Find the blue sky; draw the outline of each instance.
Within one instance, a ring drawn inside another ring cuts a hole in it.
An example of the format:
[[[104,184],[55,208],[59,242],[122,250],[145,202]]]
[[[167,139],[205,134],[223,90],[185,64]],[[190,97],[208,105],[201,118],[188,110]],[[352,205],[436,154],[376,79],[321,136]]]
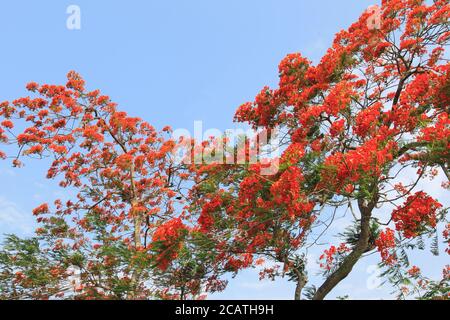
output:
[[[204,127],[222,129],[233,128],[232,118],[235,110],[242,103],[253,99],[256,93],[265,85],[275,86],[277,82],[277,64],[287,53],[300,52],[317,62],[330,44],[336,32],[349,26],[369,5],[376,4],[377,0],[342,0],[302,1],[298,0],[154,1],[92,1],[14,0],[0,4],[0,37],[2,42],[0,54],[0,100],[8,100],[25,95],[24,85],[30,81],[45,83],[65,83],[65,75],[72,69],[82,74],[90,89],[100,89],[118,103],[120,108],[132,115],[140,116],[161,129],[166,123],[174,127],[192,130],[195,119],[203,121]],[[14,171],[4,161],[0,166],[0,233],[11,232],[27,235],[33,230],[32,208],[49,198],[66,197],[53,182],[45,180],[45,168],[41,163],[31,162],[19,171]],[[250,269],[231,281],[228,291],[212,298],[292,298],[293,286],[281,280],[275,283],[259,282],[256,271]],[[368,277],[367,267],[378,261],[374,257],[356,266],[355,275],[344,281],[331,297],[348,294],[354,298],[388,297],[388,289],[368,290],[366,284]],[[73,3],[81,8],[81,30],[67,30],[66,25],[66,8]]]

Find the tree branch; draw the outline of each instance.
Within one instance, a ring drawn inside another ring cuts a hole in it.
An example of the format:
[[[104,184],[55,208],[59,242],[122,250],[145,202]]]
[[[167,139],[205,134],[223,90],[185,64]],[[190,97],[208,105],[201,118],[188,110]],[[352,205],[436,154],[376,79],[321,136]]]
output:
[[[343,261],[336,271],[332,273],[320,287],[317,291],[312,300],[323,300],[328,293],[351,272],[353,267],[367,249],[370,235],[370,224],[371,214],[376,202],[374,200],[370,205],[365,205],[363,198],[358,200],[358,205],[361,212],[361,231],[357,242],[352,251]]]

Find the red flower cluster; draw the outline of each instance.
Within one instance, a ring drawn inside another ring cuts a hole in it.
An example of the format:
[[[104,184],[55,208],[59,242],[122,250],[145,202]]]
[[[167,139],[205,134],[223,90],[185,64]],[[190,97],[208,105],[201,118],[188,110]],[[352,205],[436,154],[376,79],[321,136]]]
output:
[[[48,172],[48,178],[62,177],[61,186],[78,188],[77,201],[56,204],[55,219],[39,217],[44,226],[39,233],[57,237],[67,231],[74,249],[90,246],[107,249],[113,240],[126,244],[136,260],[154,258],[161,269],[167,269],[176,257],[189,229],[184,223],[198,222],[193,230],[200,231],[214,244],[218,253],[214,262],[234,271],[252,266],[254,257],[267,255],[291,268],[289,260],[306,241],[315,218],[321,219],[322,208],[339,206],[357,200],[359,205],[371,210],[397,198],[396,192],[409,199],[391,214],[397,230],[407,238],[415,237],[430,227],[436,227],[440,203],[421,192],[410,195],[409,186],[397,184],[391,192],[387,187],[407,165],[419,166],[419,172],[432,172],[449,158],[450,63],[444,57],[450,38],[447,28],[450,11],[448,0],[436,0],[429,4],[424,1],[402,0],[383,0],[380,25],[374,31],[369,23],[371,13],[367,12],[349,28],[340,32],[319,63],[314,64],[297,53],[287,55],[280,63],[278,88],[263,87],[252,102],[244,103],[236,112],[235,120],[249,123],[252,127],[281,128],[283,150],[278,173],[262,177],[262,165],[218,164],[182,166],[173,163],[170,153],[175,147],[175,142],[164,138],[171,129],[166,127],[159,133],[148,123],[116,110],[116,105],[98,91],[86,92],[84,80],[75,72],[69,72],[66,86],[28,84],[26,88],[40,97],[27,97],[0,104],[0,142],[17,145],[23,152],[12,161],[15,166],[20,166],[19,156],[53,156],[54,160]],[[375,242],[384,262],[391,265],[396,263],[394,230],[386,229]],[[332,270],[350,249],[342,244],[327,249],[321,257],[323,269]],[[87,264],[87,271],[97,275],[99,261],[115,264],[110,256]],[[192,157],[212,148],[216,142],[207,141],[193,151]],[[100,223],[107,235],[107,240],[92,239]],[[50,211],[46,204],[34,209],[36,216]],[[127,266],[123,279],[128,285],[132,266]],[[67,245],[59,237],[54,251]],[[12,131],[22,127],[16,120],[24,122],[25,129],[17,134]],[[100,293],[88,284],[83,292]],[[187,188],[180,182],[195,175]],[[179,297],[168,290],[162,296]],[[450,232],[448,225],[444,235],[448,242]],[[249,160],[251,151],[247,151],[242,159]],[[153,231],[153,243],[146,243]],[[157,253],[153,256],[146,254],[149,249]],[[417,270],[411,269],[410,276],[417,275]],[[226,157],[235,158],[231,151]],[[0,159],[7,155],[0,151]]]
[[[430,142],[432,148],[438,152],[442,158],[446,158],[450,157],[450,119],[447,113],[443,113],[438,116],[436,121],[433,126],[429,126],[421,129],[421,134],[418,138],[418,141]],[[438,149],[439,145],[441,147]]]
[[[178,252],[181,246],[182,246],[183,236],[189,230],[187,226],[183,224],[180,218],[176,218],[168,221],[158,227],[154,233],[153,238],[154,246],[157,252],[156,260],[158,268],[162,270],[166,270],[172,261],[178,256]]]
[[[397,231],[401,231],[406,238],[412,238],[417,236],[427,228],[425,227],[430,227],[434,228],[436,225],[436,214],[438,209],[442,207],[440,203],[421,191],[408,197],[403,205],[399,208],[393,211],[392,216],[394,222],[395,222]]]
[[[298,143],[292,143],[283,153],[282,157],[281,158],[281,163],[285,165],[289,165],[290,166],[298,164],[305,154],[304,146],[302,144]]]
[[[214,223],[213,213],[217,211],[221,208],[222,202],[222,198],[221,200],[220,196],[216,196],[212,199],[204,203],[202,209],[200,216],[197,221],[200,227],[200,231],[205,231],[209,229]]]
[[[15,126],[14,125],[12,121],[8,120],[5,120],[1,122],[1,124],[4,128],[11,129]]]
[[[386,264],[391,265],[395,264],[397,260],[396,261],[396,256],[394,250],[396,246],[394,231],[388,228],[386,230],[381,232],[375,243],[381,255],[382,259]]]
[[[380,138],[372,138],[355,150],[352,150],[346,153],[342,153],[338,152],[325,159],[325,166],[322,175],[323,187],[328,188],[332,186],[338,190],[340,190],[347,185],[357,183],[362,179],[368,176],[375,177],[380,175],[384,165],[393,159],[393,153],[397,148],[396,143],[392,141],[388,142],[384,147],[380,147]]]
[[[49,207],[47,203],[44,203],[36,208],[32,211],[35,216],[43,214],[49,213]]]
[[[446,226],[444,231],[443,232],[443,236],[447,244],[447,248],[445,249],[446,253],[448,253],[450,256],[450,224],[449,222]]]
[[[230,257],[225,265],[225,269],[231,271],[237,271],[241,269],[249,267],[252,263],[253,261],[253,255],[249,253],[239,255],[236,259],[235,257]]]
[[[334,122],[333,123],[330,128],[330,134],[332,137],[336,137],[337,136],[343,132],[345,127],[345,119],[341,119]]]
[[[450,144],[448,141],[448,137],[450,136],[450,120],[447,113],[443,113],[439,115],[439,117],[434,126],[430,127],[423,128],[421,131],[422,135],[420,138],[421,141],[426,141],[430,142],[437,141],[446,141]]]
[[[420,268],[419,268],[416,266],[412,266],[407,272],[409,276],[413,277],[417,277],[419,276],[421,272]]]
[[[446,280],[450,280],[450,265],[446,265],[444,269],[443,270],[443,279]]]
[[[342,256],[351,251],[351,250],[345,243],[341,243],[338,247],[332,246],[328,249],[326,249],[322,255],[319,258],[320,261],[324,261],[319,264],[321,268],[326,270],[329,271],[333,268],[335,262],[338,256]]]
[[[279,180],[272,185],[270,190],[273,197],[273,201],[278,205],[285,206],[291,219],[294,220],[295,218],[303,216],[311,212],[314,207],[314,203],[309,201],[306,196],[301,192],[302,188],[303,176],[300,168],[296,167],[291,167],[280,176]]]
[[[354,127],[354,132],[361,137],[365,137],[369,134],[373,134],[374,129],[378,127],[378,118],[381,113],[382,103],[376,103],[366,109],[362,110],[357,116],[355,120],[356,123]]]

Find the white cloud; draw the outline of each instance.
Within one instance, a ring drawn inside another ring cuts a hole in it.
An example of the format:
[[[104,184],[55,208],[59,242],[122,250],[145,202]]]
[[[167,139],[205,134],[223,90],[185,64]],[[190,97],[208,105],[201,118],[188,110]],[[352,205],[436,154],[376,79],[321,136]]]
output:
[[[16,203],[9,201],[3,197],[0,197],[0,233],[14,233],[31,234],[33,231],[33,219],[31,214],[24,213],[20,207]]]
[[[34,182],[34,184],[37,188],[41,189],[45,189],[47,186],[45,184],[38,182]]]
[[[14,170],[7,168],[0,168],[0,176],[6,176],[11,177],[16,176],[16,172]]]
[[[272,283],[268,281],[251,281],[253,282],[247,281],[243,281],[245,282],[238,283],[239,287],[247,289],[256,289],[254,290],[262,289],[266,289],[274,285]]]

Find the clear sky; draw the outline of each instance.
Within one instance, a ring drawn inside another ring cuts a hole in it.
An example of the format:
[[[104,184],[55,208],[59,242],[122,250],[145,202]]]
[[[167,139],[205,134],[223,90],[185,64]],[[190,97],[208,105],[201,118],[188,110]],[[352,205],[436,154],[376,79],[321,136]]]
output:
[[[23,86],[29,81],[62,84],[68,71],[73,69],[81,73],[90,89],[100,89],[118,103],[120,108],[135,116],[139,116],[160,128],[167,124],[175,128],[192,129],[194,120],[202,120],[204,127],[224,129],[233,128],[232,118],[235,110],[241,103],[251,100],[264,85],[276,86],[278,62],[288,53],[299,52],[317,62],[330,44],[335,33],[351,24],[370,5],[377,4],[379,0],[327,0],[315,1],[293,0],[255,0],[129,1],[83,0],[61,1],[48,0],[34,1],[3,1],[0,5],[0,101],[13,99],[27,94]],[[45,180],[45,167],[41,164],[32,162],[19,171],[14,171],[4,161],[0,166],[0,233],[30,234],[34,228],[31,209],[50,198],[67,197],[53,182]],[[258,281],[257,272],[250,269],[231,281],[228,291],[213,298],[293,298],[293,285],[282,281],[274,283]],[[367,282],[371,276],[366,269],[378,259],[369,258],[356,266],[355,275],[348,278],[330,297],[348,294],[353,298],[388,297],[389,289],[368,289]],[[68,30],[66,26],[66,8],[73,3],[81,8],[81,30]]]

